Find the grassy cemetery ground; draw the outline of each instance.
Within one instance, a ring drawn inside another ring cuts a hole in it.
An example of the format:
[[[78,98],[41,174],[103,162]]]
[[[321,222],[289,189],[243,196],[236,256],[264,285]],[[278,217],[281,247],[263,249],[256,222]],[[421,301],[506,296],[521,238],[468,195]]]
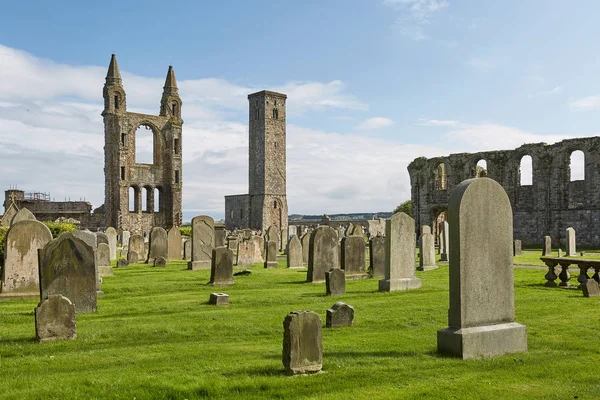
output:
[[[166,269],[157,269],[140,264],[124,269],[115,269],[115,277],[104,278],[97,314],[77,315],[77,340],[36,344],[33,311],[36,301],[0,302],[0,399],[88,399],[92,398],[151,399],[234,398],[239,399],[289,398],[348,399],[447,398],[462,399],[529,399],[534,398],[587,399],[600,398],[598,333],[600,329],[600,298],[583,298],[580,291],[544,287],[543,270],[515,268],[516,320],[528,327],[529,352],[490,359],[467,361],[439,356],[436,352],[436,331],[447,326],[448,290],[448,266],[443,264],[438,270],[416,273],[423,281],[423,289],[406,292],[378,293],[375,279],[348,282],[346,296],[324,297],[324,284],[305,284],[306,270],[266,269],[256,265],[251,276],[235,277],[235,286],[219,289],[206,286],[210,271],[187,271],[184,262],[170,263]],[[284,317],[292,310],[314,310],[325,321],[325,313],[338,300],[355,306],[355,324],[352,328],[323,329],[323,373],[309,376],[285,377],[281,360]],[[209,293],[222,290],[231,296],[228,308],[207,305]]]
[[[524,265],[545,267],[545,265],[540,259],[542,252],[542,248],[538,249],[523,249],[522,254],[518,256],[514,257],[514,261],[515,265]],[[583,250],[584,256],[580,256],[580,251],[577,252],[577,258],[592,259],[600,259],[600,250],[594,249],[590,250]],[[558,257],[558,251],[554,248],[552,252],[552,257]],[[577,271],[576,266],[574,266],[572,271]],[[564,251],[563,254],[564,257]]]

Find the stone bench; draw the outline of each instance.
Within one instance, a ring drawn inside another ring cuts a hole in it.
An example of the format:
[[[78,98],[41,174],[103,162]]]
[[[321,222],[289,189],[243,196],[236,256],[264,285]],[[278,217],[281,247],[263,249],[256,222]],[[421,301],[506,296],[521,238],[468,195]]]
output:
[[[588,269],[593,269],[595,272],[592,278],[598,282],[600,282],[600,278],[599,274],[600,270],[600,260],[578,258],[558,257],[539,257],[545,263],[548,268],[548,271],[545,276],[546,281],[545,286],[550,287],[556,287],[557,283],[553,282],[558,278],[562,281],[557,286],[563,287],[568,287],[571,276],[569,270],[568,271],[570,265],[577,265],[580,272],[577,280],[579,284],[578,288],[581,288],[590,277],[587,274]],[[560,272],[557,276],[555,269],[559,264],[561,268]]]

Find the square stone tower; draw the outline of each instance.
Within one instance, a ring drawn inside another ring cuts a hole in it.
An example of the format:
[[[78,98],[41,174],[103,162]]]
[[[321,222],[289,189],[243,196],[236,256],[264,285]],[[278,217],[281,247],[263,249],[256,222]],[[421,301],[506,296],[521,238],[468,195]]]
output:
[[[280,230],[287,229],[288,221],[288,211],[286,195],[286,105],[287,95],[264,90],[249,95],[249,190],[248,195],[225,196],[225,221],[228,229],[242,228],[250,228],[265,231],[271,226],[275,226]]]

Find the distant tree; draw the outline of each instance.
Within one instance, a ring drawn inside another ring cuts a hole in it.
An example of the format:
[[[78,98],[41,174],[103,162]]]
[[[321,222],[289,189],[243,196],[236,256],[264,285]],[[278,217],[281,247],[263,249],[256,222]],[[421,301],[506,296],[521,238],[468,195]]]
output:
[[[411,200],[407,200],[399,205],[394,211],[394,214],[399,212],[403,212],[412,217],[412,202]]]

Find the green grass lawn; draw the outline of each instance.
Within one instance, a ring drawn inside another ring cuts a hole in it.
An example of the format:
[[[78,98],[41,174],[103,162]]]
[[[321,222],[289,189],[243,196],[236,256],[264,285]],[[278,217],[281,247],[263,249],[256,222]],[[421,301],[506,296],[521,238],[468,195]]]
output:
[[[598,344],[600,299],[584,298],[579,291],[544,287],[543,273],[534,269],[515,269],[516,320],[528,327],[529,352],[490,359],[465,361],[436,354],[436,331],[447,326],[448,290],[448,268],[445,264],[436,270],[416,273],[423,281],[423,289],[407,292],[379,293],[374,279],[347,282],[347,295],[326,298],[324,284],[305,284],[306,270],[270,269],[254,266],[252,276],[236,277],[234,287],[214,288],[204,285],[209,279],[209,271],[187,271],[183,261],[159,270],[142,264],[115,270],[115,276],[104,278],[97,313],[77,316],[77,340],[37,344],[34,340],[34,301],[0,301],[0,399],[185,399],[208,398],[257,399],[273,398],[358,399],[438,398],[443,399],[529,399],[533,398],[600,399],[600,350]],[[284,375],[281,358],[284,317],[293,310],[313,310],[325,321],[325,311],[338,300],[355,306],[355,325],[349,328],[323,329],[323,374],[291,377]],[[210,292],[223,291],[231,295],[228,308],[207,305]]]

